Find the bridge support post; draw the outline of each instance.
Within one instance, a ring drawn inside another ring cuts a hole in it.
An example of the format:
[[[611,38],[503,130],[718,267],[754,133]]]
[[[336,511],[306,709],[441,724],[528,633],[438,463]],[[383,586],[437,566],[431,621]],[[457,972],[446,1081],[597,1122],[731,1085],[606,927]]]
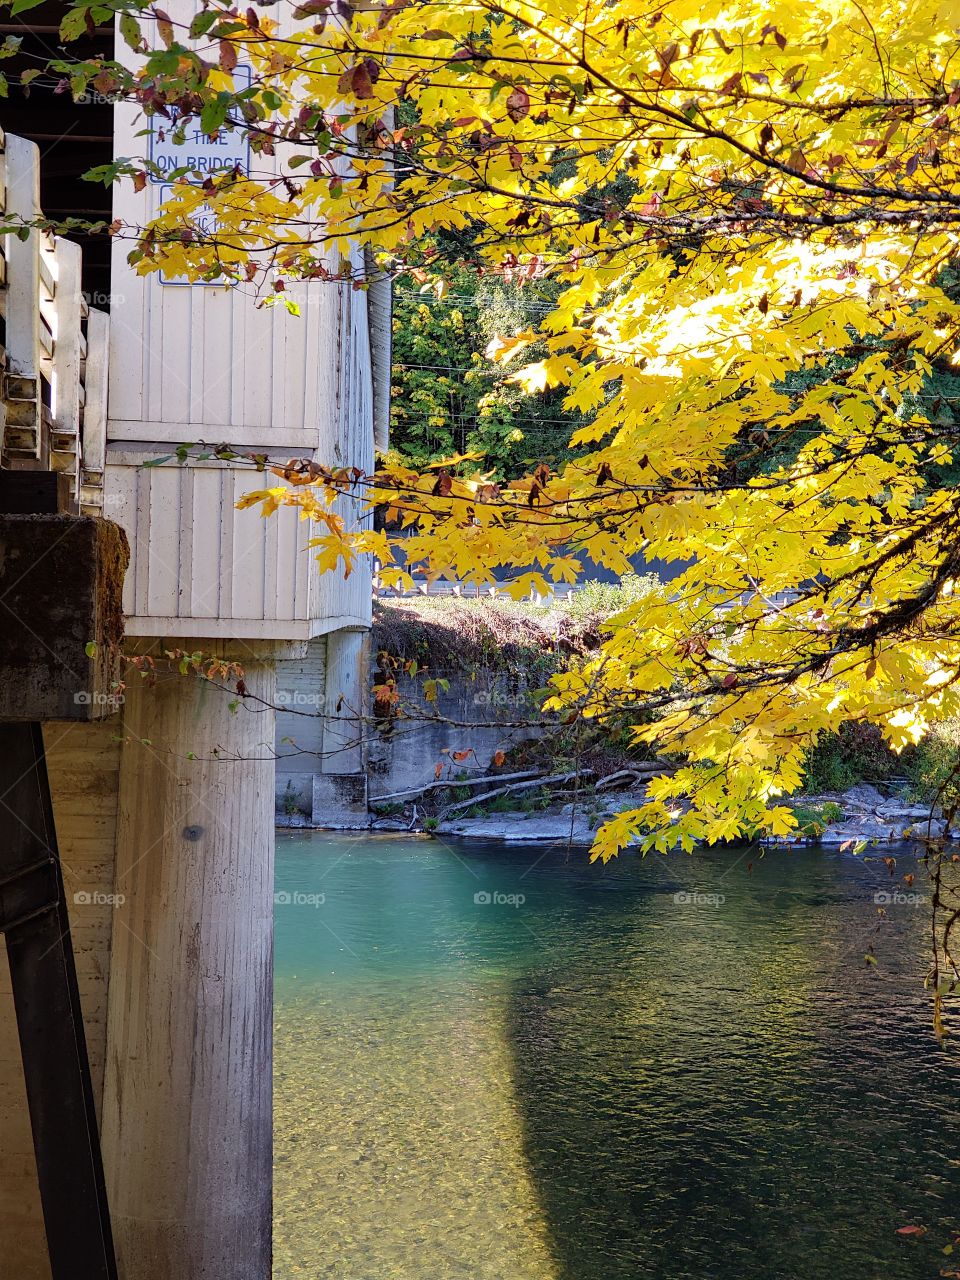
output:
[[[274,654],[237,651],[248,696],[239,698],[199,678],[172,673],[128,685],[120,777],[119,816],[115,888],[125,901],[115,926],[109,995],[102,1137],[120,1267],[124,1280],[269,1280],[271,1270],[273,865],[274,857]]]

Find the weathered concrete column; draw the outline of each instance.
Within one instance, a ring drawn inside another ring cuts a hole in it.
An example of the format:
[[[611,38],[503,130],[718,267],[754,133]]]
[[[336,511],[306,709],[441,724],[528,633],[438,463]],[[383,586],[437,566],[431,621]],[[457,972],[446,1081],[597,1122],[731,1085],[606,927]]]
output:
[[[367,792],[365,735],[363,717],[368,699],[368,670],[369,632],[357,630],[337,630],[327,635],[321,772],[314,775],[313,820],[315,824],[332,827],[363,825],[367,817]]]
[[[230,712],[231,696],[194,677],[172,674],[128,687],[124,716],[115,889],[125,902],[115,918],[108,1016],[102,1140],[122,1280],[268,1280],[271,1271],[272,971],[274,841],[274,712],[251,699]],[[276,687],[272,662],[240,653],[248,693],[271,704]]]

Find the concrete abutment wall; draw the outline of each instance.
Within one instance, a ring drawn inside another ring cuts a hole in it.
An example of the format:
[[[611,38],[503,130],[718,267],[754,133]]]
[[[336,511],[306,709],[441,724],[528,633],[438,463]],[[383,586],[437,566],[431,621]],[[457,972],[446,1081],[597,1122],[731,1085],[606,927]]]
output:
[[[338,629],[309,642],[304,657],[278,664],[278,711],[277,722],[276,816],[280,825],[319,825],[335,828],[362,828],[367,822],[367,761],[369,734],[365,721],[369,698],[369,631],[358,627]]]

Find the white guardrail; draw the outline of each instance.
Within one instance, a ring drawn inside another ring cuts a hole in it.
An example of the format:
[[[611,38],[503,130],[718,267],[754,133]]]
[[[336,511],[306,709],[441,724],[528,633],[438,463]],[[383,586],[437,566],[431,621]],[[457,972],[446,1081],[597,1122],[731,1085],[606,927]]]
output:
[[[0,237],[0,317],[4,323],[0,359],[2,430],[0,463],[3,467],[52,469],[67,474],[74,508],[90,515],[101,511],[106,429],[106,405],[109,316],[87,305],[81,286],[81,249],[76,243],[34,228],[22,237],[12,230]],[[31,222],[40,216],[39,183],[40,156],[36,143],[0,132],[0,208],[5,222]]]

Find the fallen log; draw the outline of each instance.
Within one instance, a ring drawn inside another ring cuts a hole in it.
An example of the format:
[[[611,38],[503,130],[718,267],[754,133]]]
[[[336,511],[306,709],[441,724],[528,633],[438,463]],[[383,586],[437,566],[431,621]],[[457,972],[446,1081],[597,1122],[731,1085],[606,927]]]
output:
[[[459,802],[442,810],[438,817],[445,819],[454,813],[486,803],[503,795],[535,787],[552,785],[570,781],[578,778],[593,778],[593,770],[584,770],[579,773],[575,771],[547,777],[542,776],[528,781],[511,783],[510,785],[499,787],[465,801]]]
[[[644,762],[635,766],[623,769],[597,780],[594,790],[598,792],[604,791],[622,782],[632,782],[646,781],[656,776],[674,772],[677,767],[674,763],[663,761]]]
[[[436,789],[450,788],[471,787],[509,780],[537,778],[545,776],[545,770],[528,770],[511,774],[499,775],[480,774],[473,778],[435,780],[421,787],[370,797],[370,806],[393,800],[418,797]]]
[[[616,785],[617,783],[630,781],[635,782],[639,780],[642,775],[637,771],[633,769],[624,769],[597,780],[594,789],[597,792],[602,792]]]

